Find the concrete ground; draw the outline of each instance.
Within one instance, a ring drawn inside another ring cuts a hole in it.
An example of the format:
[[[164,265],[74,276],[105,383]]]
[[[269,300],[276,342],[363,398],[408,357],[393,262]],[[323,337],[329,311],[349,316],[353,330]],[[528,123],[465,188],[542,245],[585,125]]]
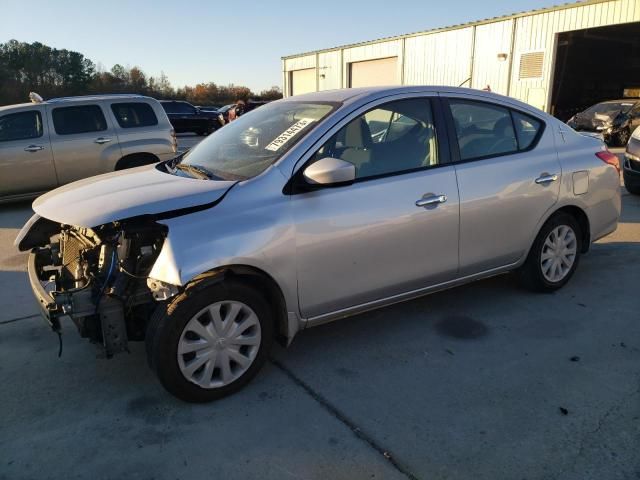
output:
[[[64,353],[57,359],[58,341],[38,317],[25,274],[25,256],[15,251],[11,241],[31,212],[28,203],[0,207],[0,453],[0,479],[122,479],[258,478],[263,479],[518,479],[640,479],[640,301],[638,293],[640,253],[640,197],[623,193],[623,216],[618,231],[596,244],[582,260],[573,280],[560,292],[540,296],[517,289],[511,276],[498,277],[305,331],[288,350],[277,348],[270,363],[247,388],[236,395],[209,405],[188,405],[167,395],[147,368],[143,345],[133,343],[131,353],[109,360],[95,359],[95,348],[79,337],[71,324],[64,327]]]

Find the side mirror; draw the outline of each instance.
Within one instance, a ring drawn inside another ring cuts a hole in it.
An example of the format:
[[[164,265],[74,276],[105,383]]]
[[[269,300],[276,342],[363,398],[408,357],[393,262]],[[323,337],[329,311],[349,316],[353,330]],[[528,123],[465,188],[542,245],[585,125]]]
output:
[[[326,157],[317,161],[305,169],[303,175],[306,181],[311,185],[326,186],[335,186],[348,184],[352,183],[355,179],[356,174],[354,165],[343,160],[330,157]]]

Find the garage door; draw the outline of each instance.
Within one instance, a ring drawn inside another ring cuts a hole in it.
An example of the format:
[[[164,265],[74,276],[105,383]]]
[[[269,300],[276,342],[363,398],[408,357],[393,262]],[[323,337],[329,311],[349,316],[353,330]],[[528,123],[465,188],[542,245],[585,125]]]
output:
[[[350,76],[349,87],[361,87],[387,85],[394,85],[398,84],[397,67],[397,56],[388,58],[358,62],[354,62],[350,64]]]
[[[291,95],[297,95],[316,91],[316,79],[315,68],[308,69],[296,70],[291,72]]]

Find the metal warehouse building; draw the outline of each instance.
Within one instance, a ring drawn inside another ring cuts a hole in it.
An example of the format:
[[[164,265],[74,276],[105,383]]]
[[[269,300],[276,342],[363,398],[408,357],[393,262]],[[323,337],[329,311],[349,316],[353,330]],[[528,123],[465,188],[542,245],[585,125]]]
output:
[[[589,0],[568,4],[437,29],[289,56],[282,58],[284,94],[289,96],[312,91],[361,86],[426,84],[460,86],[482,89],[489,86],[492,91],[520,99],[564,119],[581,109],[600,100],[640,95],[640,0]]]

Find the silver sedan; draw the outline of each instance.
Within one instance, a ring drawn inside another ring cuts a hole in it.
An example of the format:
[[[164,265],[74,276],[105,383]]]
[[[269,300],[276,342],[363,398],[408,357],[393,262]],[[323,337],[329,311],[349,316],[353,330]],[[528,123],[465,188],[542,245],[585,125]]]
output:
[[[169,392],[187,401],[209,401],[237,391],[260,370],[274,339],[288,345],[299,330],[499,273],[515,271],[524,286],[537,291],[551,291],[566,285],[592,242],[616,230],[620,210],[619,164],[601,141],[580,135],[549,115],[516,100],[481,91],[442,87],[399,87],[338,90],[293,97],[266,105],[216,132],[182,157],[157,165],[85,179],[46,194],[34,202],[35,215],[23,229],[16,242],[22,250],[33,250],[28,264],[31,285],[51,328],[59,330],[61,317],[72,317],[82,334],[100,345],[108,357],[126,349],[128,341],[146,340],[149,363]]]

